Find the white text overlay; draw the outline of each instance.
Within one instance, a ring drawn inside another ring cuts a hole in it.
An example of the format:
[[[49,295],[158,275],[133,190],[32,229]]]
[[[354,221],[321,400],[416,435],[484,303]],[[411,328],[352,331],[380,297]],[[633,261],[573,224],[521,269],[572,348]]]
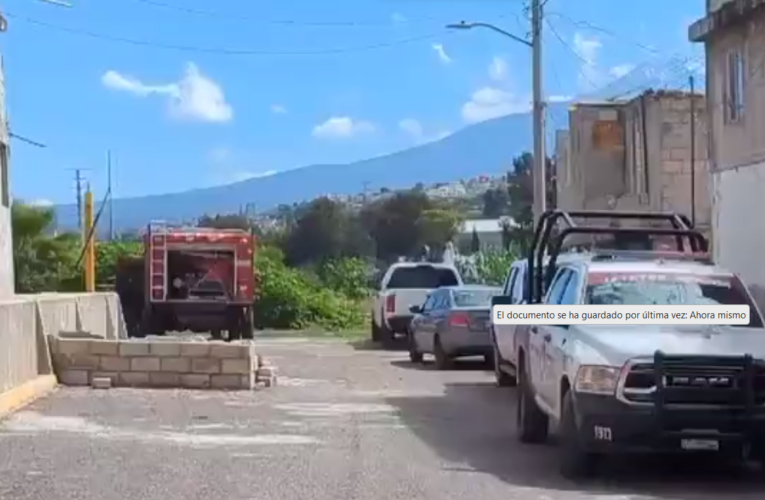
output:
[[[555,305],[537,304],[539,305],[495,305],[492,311],[492,320],[493,324],[522,325],[567,325],[580,324],[603,325],[748,325],[750,321],[750,310],[749,305]]]

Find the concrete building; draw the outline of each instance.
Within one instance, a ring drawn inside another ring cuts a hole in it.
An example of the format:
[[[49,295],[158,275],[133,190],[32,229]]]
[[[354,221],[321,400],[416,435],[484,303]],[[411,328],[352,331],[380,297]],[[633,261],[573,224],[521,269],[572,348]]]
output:
[[[469,248],[472,240],[473,231],[477,232],[481,245],[481,250],[496,250],[502,248],[502,230],[503,224],[508,224],[512,227],[515,223],[508,217],[494,219],[473,219],[465,220],[455,238],[455,243],[458,249],[464,251]]]
[[[610,102],[581,102],[573,106],[569,114],[569,131],[557,135],[558,185],[558,207],[569,210],[642,210],[679,212],[695,218],[697,227],[707,229],[710,223],[705,114],[705,100],[702,95],[679,91],[648,91],[634,98]],[[695,120],[690,118],[693,105]]]
[[[708,109],[710,166],[712,185],[712,227],[714,235],[714,257],[724,266],[740,274],[754,292],[761,306],[765,306],[765,266],[761,263],[765,250],[765,177],[765,0],[709,0],[707,4],[707,14],[688,28],[690,41],[705,43],[706,53],[706,93],[711,104]]]
[[[12,235],[11,218],[11,203],[9,161],[10,150],[9,145],[9,133],[5,101],[5,95],[4,74],[2,61],[0,57],[0,298],[6,298],[14,295],[14,269]]]

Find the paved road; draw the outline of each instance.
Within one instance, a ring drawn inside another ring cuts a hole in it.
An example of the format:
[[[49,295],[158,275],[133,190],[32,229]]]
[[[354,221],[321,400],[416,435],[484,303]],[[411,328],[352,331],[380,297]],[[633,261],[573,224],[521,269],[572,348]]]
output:
[[[450,372],[414,368],[405,361],[405,353],[366,350],[334,342],[266,340],[261,349],[277,363],[283,376],[278,387],[254,393],[64,389],[0,423],[0,499],[17,500],[354,500],[549,499],[715,499],[752,498],[765,492],[760,474],[722,470],[715,464],[695,464],[686,471],[663,472],[673,467],[666,463],[621,464],[597,481],[577,485],[559,479],[555,466],[553,446],[523,446],[514,441],[512,391],[493,387],[490,374],[470,363]]]

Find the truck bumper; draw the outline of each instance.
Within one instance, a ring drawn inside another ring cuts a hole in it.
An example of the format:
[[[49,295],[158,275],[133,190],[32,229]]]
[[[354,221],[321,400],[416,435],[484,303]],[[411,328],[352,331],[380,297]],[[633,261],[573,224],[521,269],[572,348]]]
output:
[[[385,322],[389,330],[394,333],[406,333],[410,326],[413,316],[409,315],[404,316],[393,316],[385,318]]]
[[[618,400],[614,397],[579,393],[574,396],[577,425],[580,439],[584,449],[597,453],[676,453],[709,451],[727,454],[741,454],[746,446],[762,450],[765,443],[765,409],[760,408],[748,414],[727,409],[665,409],[658,411],[653,407],[634,407]]]

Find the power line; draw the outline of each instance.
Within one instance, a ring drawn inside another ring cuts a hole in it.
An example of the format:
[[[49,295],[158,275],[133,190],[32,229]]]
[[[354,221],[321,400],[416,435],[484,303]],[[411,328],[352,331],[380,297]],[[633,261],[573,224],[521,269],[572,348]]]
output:
[[[589,66],[593,66],[594,62],[587,59],[583,56],[567,42],[563,38],[558,32],[549,20],[548,18],[544,18],[546,23],[557,40],[566,48],[585,65]],[[583,78],[593,87],[597,86],[587,74],[580,68],[578,68],[578,71]]]
[[[625,40],[614,32],[605,28],[600,27],[588,22],[574,19],[564,14],[556,12],[551,12],[546,15],[549,17],[558,17],[568,21],[577,28],[582,28],[601,33],[613,38],[629,42],[629,43],[638,47],[645,51],[655,55],[659,53],[659,51],[649,45],[643,44],[634,40]]]
[[[304,27],[345,27],[349,28],[362,27],[393,27],[397,25],[404,25],[428,22],[435,22],[439,20],[432,17],[385,22],[375,21],[304,21],[277,19],[265,19],[261,17],[188,7],[159,0],[129,0],[134,2],[154,7],[178,12],[189,15],[228,20],[250,22],[259,24]]]
[[[5,12],[6,17],[42,28],[78,36],[131,45],[165,50],[234,56],[312,56],[329,55],[362,52],[404,45],[445,36],[450,34],[445,30],[434,33],[374,44],[309,51],[276,51],[249,49],[217,48],[185,45],[167,44],[112,35],[62,26],[53,24],[27,17]]]

